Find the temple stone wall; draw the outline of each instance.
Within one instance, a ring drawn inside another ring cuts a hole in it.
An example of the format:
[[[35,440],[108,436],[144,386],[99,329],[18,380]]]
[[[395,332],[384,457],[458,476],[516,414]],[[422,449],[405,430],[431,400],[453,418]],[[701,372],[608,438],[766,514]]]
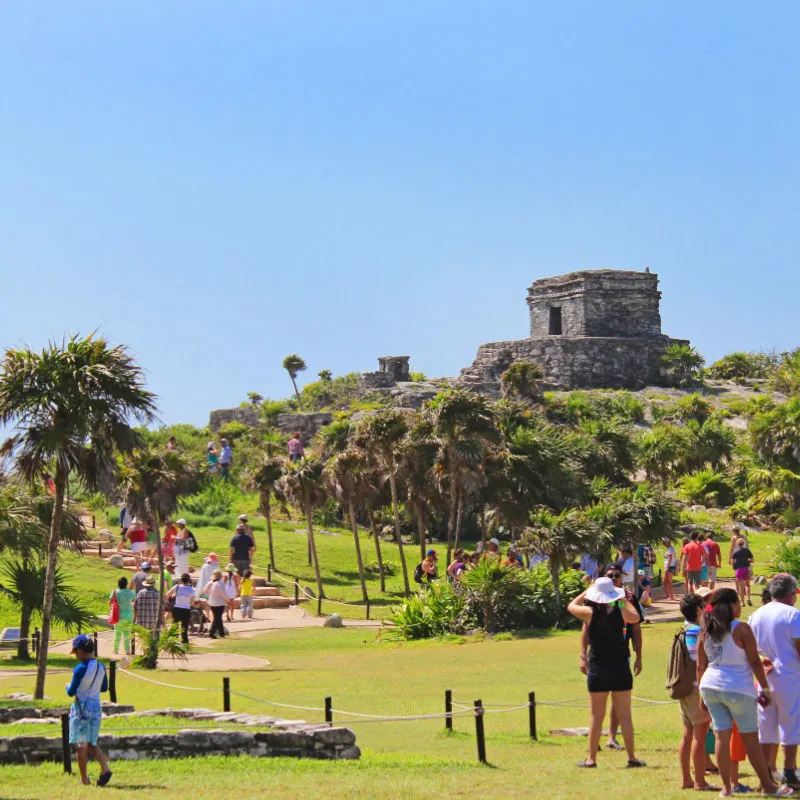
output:
[[[214,434],[221,427],[229,422],[238,422],[255,428],[259,421],[259,417],[258,410],[251,406],[226,409],[222,409],[211,411],[209,419],[209,427]]]
[[[276,418],[276,424],[279,430],[286,435],[287,440],[296,432],[301,433],[301,439],[305,447],[309,446],[313,437],[320,429],[333,421],[333,414],[325,412],[315,413],[278,414]]]

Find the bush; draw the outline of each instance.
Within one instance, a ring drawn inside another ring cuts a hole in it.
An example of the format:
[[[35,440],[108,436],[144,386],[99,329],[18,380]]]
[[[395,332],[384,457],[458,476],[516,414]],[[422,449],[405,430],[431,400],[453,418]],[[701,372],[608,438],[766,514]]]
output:
[[[718,507],[729,506],[734,502],[734,489],[728,478],[723,474],[710,469],[706,469],[682,477],[679,482],[678,493],[679,497],[687,503]]]
[[[234,506],[243,500],[243,494],[238,488],[229,482],[215,479],[206,481],[200,491],[181,499],[178,506],[180,514],[188,519],[188,515],[208,517],[227,517],[232,513]]]
[[[321,507],[317,508],[313,515],[313,521],[315,525],[326,527],[340,526],[342,522],[343,516],[341,505],[332,498],[328,498]]]
[[[800,537],[792,537],[780,542],[777,547],[770,565],[771,570],[775,573],[780,572],[790,573],[800,581]]]
[[[586,588],[583,581],[584,573],[578,570],[565,570],[560,574],[559,585],[562,603],[561,608],[557,607],[548,565],[540,564],[530,571],[528,578],[531,594],[529,609],[526,621],[531,628],[548,628],[555,627],[562,628],[577,627],[581,623],[566,610],[567,605]]]
[[[469,616],[466,596],[443,580],[430,584],[428,588],[408,597],[401,605],[393,608],[391,618],[396,628],[395,635],[407,640],[429,638],[465,632],[469,625]]]
[[[390,577],[399,574],[399,565],[394,561],[383,559],[383,572],[386,577]],[[365,564],[364,569],[367,574],[378,576],[380,575],[380,569],[377,561]]]
[[[765,353],[734,352],[724,356],[706,369],[705,373],[708,378],[716,380],[730,380],[739,382],[749,379],[766,379],[772,374],[778,361],[777,355]]]

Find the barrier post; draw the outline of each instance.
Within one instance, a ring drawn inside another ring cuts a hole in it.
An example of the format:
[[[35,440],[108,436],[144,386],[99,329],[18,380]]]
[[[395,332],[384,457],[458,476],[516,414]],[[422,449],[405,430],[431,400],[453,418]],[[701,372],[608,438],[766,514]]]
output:
[[[71,759],[71,752],[69,740],[69,713],[61,714],[61,729],[62,751],[63,769],[65,773],[70,774],[72,773]]]
[[[538,741],[536,717],[536,697],[535,692],[529,692],[529,718],[530,738],[534,741]]]
[[[131,655],[134,656],[136,655],[135,643],[136,641],[135,637],[135,633],[131,632]]]
[[[295,576],[294,581],[294,586],[295,606],[299,606],[299,578]]]
[[[484,721],[483,717],[484,711],[482,701],[479,699],[474,701],[476,736],[478,752],[478,758],[481,763],[486,763],[486,749],[485,744]]]
[[[93,636],[93,641],[95,657],[99,657],[98,642],[98,635],[97,631],[94,631]]]
[[[99,542],[98,545],[98,555],[101,560],[103,556],[102,554],[102,550],[103,546],[102,542]]]
[[[325,722],[331,724],[333,723],[332,714],[332,698],[329,696],[324,698],[325,714]]]
[[[321,596],[317,598],[317,616],[321,616],[322,614],[322,598]]]
[[[452,732],[453,728],[452,711],[452,690],[448,689],[445,692],[445,714],[448,715],[445,719],[445,729]]]
[[[268,581],[271,585],[272,582],[272,564],[268,565]]]
[[[366,602],[366,619],[370,621],[370,603],[368,599]]]
[[[34,656],[38,656],[40,636],[39,628],[35,628],[32,638],[32,648]]]
[[[230,681],[229,677],[223,677],[223,712],[231,712],[230,689]]]
[[[109,696],[112,703],[117,703],[116,680],[116,671],[117,665],[116,661],[112,659],[109,663]]]

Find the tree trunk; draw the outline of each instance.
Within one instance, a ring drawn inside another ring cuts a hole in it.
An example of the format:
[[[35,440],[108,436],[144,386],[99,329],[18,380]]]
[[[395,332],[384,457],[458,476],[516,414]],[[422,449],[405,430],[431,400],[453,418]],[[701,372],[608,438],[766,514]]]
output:
[[[458,500],[456,520],[455,533],[454,549],[458,549],[460,545],[460,539],[463,516],[463,492],[459,491],[458,496]]]
[[[558,560],[551,554],[549,561],[549,567],[553,586],[554,596],[558,610],[559,616],[561,609],[560,578],[560,565]]]
[[[65,468],[59,464],[56,469],[55,480],[55,493],[53,510],[47,544],[47,560],[43,598],[41,638],[37,661],[37,673],[34,694],[34,698],[38,700],[44,699],[44,694],[50,636],[52,610],[59,543],[64,509],[65,490],[68,474]]]
[[[416,511],[418,532],[421,556],[423,561],[426,556],[426,541],[425,518],[424,512],[421,503],[416,503]]]
[[[392,499],[393,513],[397,541],[403,575],[405,593],[406,597],[410,595],[410,587],[407,566],[401,534],[396,478],[393,472],[390,472],[389,479]]]
[[[370,529],[374,540],[376,551],[376,555],[379,569],[380,587],[380,592],[385,593],[386,589],[385,582],[385,575],[383,565],[379,534],[375,523],[373,514],[370,511]]]
[[[318,557],[314,538],[311,503],[308,499],[308,494],[306,493],[305,513],[306,517],[308,538],[309,549],[312,555],[318,593],[318,598],[324,598],[324,593]]]
[[[290,374],[290,376],[294,389],[298,403],[298,408],[302,411],[301,397],[297,386],[295,376]]]
[[[351,527],[353,535],[360,581],[362,590],[362,596],[365,603],[368,603],[368,595],[366,585],[363,561],[360,545],[356,515],[352,495],[349,495],[348,502],[349,514],[351,522]]]
[[[23,602],[21,607],[20,624],[20,638],[17,649],[17,659],[23,661],[29,660],[29,650],[30,626],[32,614],[32,609],[28,604]]]
[[[457,493],[457,485],[455,479],[451,473],[450,482],[450,498],[447,527],[447,563],[450,564],[452,559],[452,549],[455,519],[456,515]]]
[[[271,521],[271,494],[269,491],[261,492],[261,497],[262,513],[264,514],[266,521],[268,541],[270,566],[274,569],[276,568],[274,553],[273,537]]]

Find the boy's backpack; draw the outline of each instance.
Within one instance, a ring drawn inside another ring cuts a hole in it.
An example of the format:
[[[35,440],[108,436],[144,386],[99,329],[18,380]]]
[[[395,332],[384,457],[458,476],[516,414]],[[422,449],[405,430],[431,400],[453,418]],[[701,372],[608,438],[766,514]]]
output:
[[[422,563],[419,563],[416,567],[414,573],[413,580],[418,583],[422,584],[424,575],[422,567]]]
[[[667,672],[666,688],[672,699],[677,700],[688,696],[693,690],[697,677],[696,664],[691,660],[686,642],[686,629],[682,627],[675,635],[671,646]]]
[[[194,535],[191,531],[187,531],[185,542],[186,547],[190,553],[194,553],[198,551],[199,547],[198,543]]]

